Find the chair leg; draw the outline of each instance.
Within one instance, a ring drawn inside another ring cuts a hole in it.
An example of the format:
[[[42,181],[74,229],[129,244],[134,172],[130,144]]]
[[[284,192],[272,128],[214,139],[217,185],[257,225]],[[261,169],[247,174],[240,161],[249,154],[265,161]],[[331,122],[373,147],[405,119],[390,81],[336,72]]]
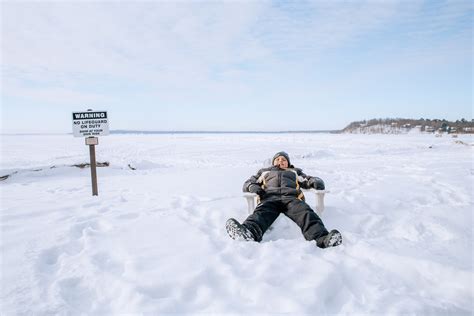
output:
[[[316,192],[316,201],[317,199],[316,209],[319,216],[321,217],[325,207],[324,202],[324,198],[325,192]]]
[[[245,197],[247,201],[248,211],[249,214],[252,214],[255,208],[256,204],[256,194],[245,194],[244,197]]]

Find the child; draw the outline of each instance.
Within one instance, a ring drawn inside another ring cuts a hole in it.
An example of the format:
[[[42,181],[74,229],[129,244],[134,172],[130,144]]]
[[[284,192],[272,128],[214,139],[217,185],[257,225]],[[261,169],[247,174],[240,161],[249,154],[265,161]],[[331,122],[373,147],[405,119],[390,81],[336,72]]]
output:
[[[258,194],[260,201],[253,214],[249,215],[242,225],[237,220],[230,218],[226,223],[226,230],[231,238],[258,242],[262,240],[263,235],[280,214],[284,214],[294,221],[301,229],[306,240],[315,240],[318,247],[323,248],[338,246],[342,243],[342,236],[339,231],[335,230],[328,232],[320,218],[304,200],[304,196],[300,188],[308,189],[313,188],[323,190],[325,187],[322,179],[305,175],[302,170],[291,165],[289,155],[284,151],[276,153],[272,160],[272,167],[260,169],[257,174],[252,176],[244,183],[243,191]]]

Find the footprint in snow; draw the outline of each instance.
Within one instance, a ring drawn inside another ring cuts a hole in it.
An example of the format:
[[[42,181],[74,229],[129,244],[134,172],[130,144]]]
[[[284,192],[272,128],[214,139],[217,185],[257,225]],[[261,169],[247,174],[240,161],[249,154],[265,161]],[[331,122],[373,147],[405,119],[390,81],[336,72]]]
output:
[[[191,207],[195,206],[201,202],[196,198],[192,196],[177,196],[179,197],[174,197],[171,203],[172,208],[183,209],[188,209]]]
[[[89,288],[85,285],[82,278],[76,277],[72,277],[70,278],[66,278],[58,281],[59,295],[67,306],[68,306],[70,311],[75,313],[82,314],[88,314],[90,311],[93,302],[96,301],[96,294]]]
[[[119,276],[123,275],[123,274],[125,270],[124,264],[120,261],[113,258],[110,253],[104,252],[98,252],[91,257],[91,260],[92,264],[96,266],[100,270],[104,272],[113,274]]]
[[[138,213],[125,213],[127,214],[122,214],[117,216],[116,219],[125,220],[130,220],[138,218],[141,215]]]
[[[96,208],[101,205],[101,202],[99,201],[93,201],[95,202],[90,202],[82,205],[83,208]]]

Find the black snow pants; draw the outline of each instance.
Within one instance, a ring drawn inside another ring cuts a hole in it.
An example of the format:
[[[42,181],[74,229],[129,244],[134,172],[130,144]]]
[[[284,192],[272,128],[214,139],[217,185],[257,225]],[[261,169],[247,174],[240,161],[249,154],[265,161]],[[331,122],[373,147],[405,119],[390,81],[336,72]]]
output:
[[[243,224],[254,234],[255,239],[257,242],[261,241],[264,233],[278,217],[282,213],[295,222],[300,228],[306,240],[313,240],[317,238],[328,234],[328,232],[319,216],[312,210],[308,204],[301,200],[294,198],[295,199],[264,200],[256,207],[253,214],[249,215]]]

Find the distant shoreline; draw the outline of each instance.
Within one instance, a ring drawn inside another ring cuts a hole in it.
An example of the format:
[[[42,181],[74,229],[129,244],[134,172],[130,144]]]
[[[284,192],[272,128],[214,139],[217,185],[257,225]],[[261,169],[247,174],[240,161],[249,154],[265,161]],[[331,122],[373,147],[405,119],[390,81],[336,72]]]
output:
[[[130,130],[132,131],[126,130],[116,130],[109,132],[112,134],[274,134],[297,133],[339,133],[341,130],[326,130],[304,131],[138,131]]]
[[[185,134],[300,134],[304,133],[319,134],[325,134],[330,133],[332,134],[341,133],[341,130],[329,130],[299,131],[151,131],[129,130],[111,130],[110,134],[114,135],[127,134]],[[38,135],[72,135],[72,133],[0,133],[0,135],[10,136],[19,135],[17,136]]]

